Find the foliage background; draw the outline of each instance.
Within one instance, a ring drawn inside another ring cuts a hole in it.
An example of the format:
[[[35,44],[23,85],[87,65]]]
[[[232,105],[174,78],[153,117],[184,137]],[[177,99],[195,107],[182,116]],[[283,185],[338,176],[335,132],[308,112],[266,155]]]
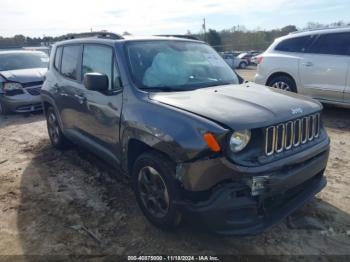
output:
[[[269,30],[247,30],[243,25],[233,26],[229,29],[218,31],[214,29],[210,29],[204,33],[203,30],[198,33],[192,33],[187,30],[187,34],[196,36],[198,38],[207,42],[211,45],[218,51],[241,51],[256,50],[263,51],[273,42],[275,38],[283,36],[298,30],[306,30],[331,27],[350,26],[350,23],[346,23],[342,21],[329,24],[322,24],[313,22],[309,22],[304,28],[298,28],[294,25],[288,25],[282,28]],[[68,34],[56,37],[47,36],[30,38],[20,34],[19,34],[12,37],[0,37],[0,49],[15,48],[19,48],[29,46],[49,45],[54,42],[62,40],[72,34]],[[123,35],[130,35],[130,32],[124,32]]]

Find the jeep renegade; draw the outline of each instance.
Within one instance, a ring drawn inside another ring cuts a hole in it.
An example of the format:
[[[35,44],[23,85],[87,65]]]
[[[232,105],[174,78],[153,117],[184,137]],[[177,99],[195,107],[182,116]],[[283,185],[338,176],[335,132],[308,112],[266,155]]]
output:
[[[61,149],[73,142],[93,152],[108,162],[123,169],[132,182],[138,204],[149,221],[162,229],[172,229],[179,225],[183,218],[217,233],[242,235],[259,233],[287,216],[307,202],[327,184],[323,174],[327,164],[330,141],[321,122],[321,104],[312,99],[281,90],[272,89],[249,82],[243,82],[219,55],[207,44],[197,40],[172,37],[123,37],[109,32],[83,35],[57,43],[53,47],[48,71],[41,95],[46,116],[49,136],[54,147]]]

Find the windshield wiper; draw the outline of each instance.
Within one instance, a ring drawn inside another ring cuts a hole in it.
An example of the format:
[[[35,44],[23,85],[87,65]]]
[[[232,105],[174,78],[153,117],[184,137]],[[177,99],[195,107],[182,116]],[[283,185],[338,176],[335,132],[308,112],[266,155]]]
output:
[[[153,91],[170,92],[175,91],[188,91],[192,90],[189,88],[178,88],[167,86],[161,86],[157,87],[147,87],[141,88],[141,90],[148,91],[152,92]]]

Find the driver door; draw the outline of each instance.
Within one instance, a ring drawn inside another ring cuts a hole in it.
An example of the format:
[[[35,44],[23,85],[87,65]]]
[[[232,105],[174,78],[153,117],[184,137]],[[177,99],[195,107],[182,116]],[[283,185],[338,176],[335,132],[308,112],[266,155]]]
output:
[[[113,48],[111,46],[98,44],[84,44],[82,58],[82,78],[83,80],[86,73],[94,72],[107,75],[108,79],[108,91],[96,91],[86,89],[82,82],[81,95],[83,97],[82,110],[83,115],[81,123],[81,128],[84,132],[85,136],[90,140],[92,145],[96,147],[97,150],[106,151],[107,155],[111,154],[119,160],[120,159],[119,140],[119,130],[122,105],[122,96],[123,96],[120,79]]]

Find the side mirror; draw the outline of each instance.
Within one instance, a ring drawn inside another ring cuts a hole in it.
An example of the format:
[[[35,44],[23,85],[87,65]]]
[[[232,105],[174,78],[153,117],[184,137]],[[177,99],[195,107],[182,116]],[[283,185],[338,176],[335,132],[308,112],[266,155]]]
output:
[[[86,73],[84,76],[83,82],[85,86],[88,90],[103,92],[108,90],[108,79],[107,75],[93,72],[91,73]]]

